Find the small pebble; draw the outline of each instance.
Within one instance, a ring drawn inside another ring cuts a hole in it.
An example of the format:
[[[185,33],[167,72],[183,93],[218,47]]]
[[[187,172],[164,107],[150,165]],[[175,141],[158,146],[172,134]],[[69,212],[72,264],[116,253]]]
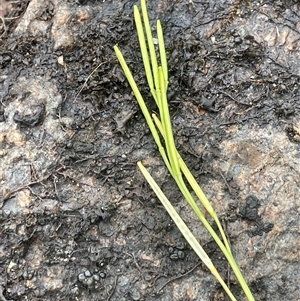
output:
[[[106,273],[102,272],[99,273],[101,274],[99,274],[101,278],[105,278],[106,277]]]
[[[80,281],[84,281],[85,277],[86,278],[84,274],[82,273],[81,272],[78,276],[78,280]]]
[[[85,274],[86,277],[91,277],[91,272],[88,270],[86,270],[84,274]]]
[[[170,259],[175,260],[177,260],[179,257],[177,253],[174,253],[170,255]]]
[[[183,251],[178,251],[178,256],[180,259],[184,259],[185,255]]]

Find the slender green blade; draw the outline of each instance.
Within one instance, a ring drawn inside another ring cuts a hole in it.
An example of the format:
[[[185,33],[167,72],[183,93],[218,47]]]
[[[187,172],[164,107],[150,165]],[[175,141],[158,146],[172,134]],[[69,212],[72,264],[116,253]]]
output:
[[[117,46],[114,46],[114,48],[116,55],[125,74],[133,92],[137,100],[148,125],[153,137],[155,141],[158,146],[161,146],[161,144],[159,136],[157,131],[150,114],[141,94],[134,79],[128,66],[121,52]]]
[[[255,300],[248,286],[246,281],[237,264],[232,254],[230,247],[223,229],[215,212],[211,206],[213,213],[209,212],[216,222],[221,233],[224,243],[220,239],[214,230],[208,222],[199,208],[197,204],[186,187],[183,181],[178,177],[173,177],[185,198],[194,211],[216,242],[225,256],[233,270],[235,274],[249,301],[255,301]],[[187,180],[193,189],[197,196],[202,203],[203,199],[203,195],[208,203],[209,202],[205,195],[202,191],[200,187],[197,183],[183,160],[179,154],[176,149],[179,164],[181,169]],[[162,124],[156,115],[152,114],[153,119],[162,136],[164,136]],[[198,188],[199,188],[202,193],[202,195],[198,193]]]
[[[197,254],[208,268],[211,269],[213,266],[213,264],[208,256],[184,222],[178,214],[170,202],[166,197],[158,185],[150,174],[141,162],[136,163],[149,184],[156,195],[162,203],[169,214],[186,239],[193,248]]]
[[[146,0],[141,0],[141,7],[144,24],[147,39],[149,52],[150,54],[151,62],[152,72],[154,79],[155,90],[156,89],[157,89],[159,85],[158,80],[158,67],[155,49],[154,43],[152,35],[151,26],[149,20],[146,3]]]
[[[117,46],[115,44],[114,48],[116,55],[123,70],[127,79],[136,98],[143,114],[145,118],[149,128],[157,146],[162,157],[169,171],[172,173],[172,169],[169,160],[161,143],[159,135],[152,119],[149,111],[139,90],[130,70],[121,52]]]
[[[156,92],[155,92],[153,79],[151,67],[150,65],[148,52],[146,43],[145,38],[142,22],[138,7],[134,5],[134,17],[140,46],[143,62],[147,80],[150,90],[156,102],[157,102]]]
[[[176,148],[174,139],[173,134],[172,126],[170,117],[168,104],[167,99],[165,82],[162,67],[159,67],[158,71],[159,71],[160,96],[161,98],[161,106],[160,110],[162,122],[162,126],[164,133],[163,137],[164,137],[165,142],[168,156],[173,172],[175,176],[179,176],[181,172],[180,171]]]
[[[164,74],[165,88],[167,91],[168,83],[168,71],[166,54],[165,49],[165,45],[164,41],[163,32],[160,20],[157,20],[157,31],[159,47],[161,64],[163,71]]]
[[[236,301],[236,299],[233,295],[230,290],[221,277],[207,254],[197,240],[175,209],[160,188],[153,178],[141,162],[137,162],[138,166],[147,181],[163,205],[178,228],[189,244],[198,256],[208,268],[220,283],[232,301]]]

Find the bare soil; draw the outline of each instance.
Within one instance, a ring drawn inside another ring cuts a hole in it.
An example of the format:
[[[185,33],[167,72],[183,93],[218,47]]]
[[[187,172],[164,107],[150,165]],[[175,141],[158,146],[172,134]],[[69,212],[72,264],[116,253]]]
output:
[[[221,253],[181,196],[163,165],[146,124],[113,52],[113,45],[119,45],[150,108],[155,110],[144,76],[132,11],[136,1],[58,0],[0,0],[0,198],[0,300],[83,300],[95,301],[103,300],[220,301],[229,299],[189,247],[137,169],[136,162],[142,160],[198,238],[239,300],[246,300]],[[299,169],[300,163],[300,57],[300,1],[237,1],[155,0],[148,3],[151,22],[160,19],[164,29],[170,74],[169,99],[176,142],[182,156],[218,212],[232,245],[235,256],[257,301],[300,301]]]

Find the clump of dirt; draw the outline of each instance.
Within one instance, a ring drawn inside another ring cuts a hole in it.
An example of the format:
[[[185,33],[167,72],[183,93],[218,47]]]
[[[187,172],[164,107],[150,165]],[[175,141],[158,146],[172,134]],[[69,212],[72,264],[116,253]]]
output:
[[[30,0],[20,1],[13,1],[1,0],[0,3],[0,18],[1,22],[0,29],[0,38],[3,39],[9,37],[13,32],[17,23],[23,15],[28,5],[29,1]]]

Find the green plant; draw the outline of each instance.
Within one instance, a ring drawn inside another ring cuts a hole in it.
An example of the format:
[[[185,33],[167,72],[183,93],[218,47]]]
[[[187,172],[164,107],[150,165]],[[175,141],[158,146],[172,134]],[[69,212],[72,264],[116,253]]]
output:
[[[134,5],[134,17],[139,40],[144,67],[149,88],[158,108],[159,114],[159,118],[154,114],[151,115],[137,86],[133,77],[121,52],[117,46],[114,46],[114,50],[124,72],[137,100],[157,146],[165,164],[180,190],[187,201],[213,238],[225,256],[233,270],[246,296],[249,301],[255,301],[253,296],[233,256],[230,246],[218,217],[215,211],[176,149],[173,134],[167,99],[168,77],[168,72],[166,55],[162,28],[159,19],[157,22],[157,33],[160,61],[160,65],[158,65],[146,4],[146,0],[141,0],[142,19],[138,7]],[[138,166],[147,181],[156,194],[187,241],[225,290],[232,301],[236,299],[199,243],[192,233],[188,228],[142,163],[138,162]],[[221,235],[221,239],[213,229],[205,217],[185,183],[184,179],[188,182],[197,197],[215,222]],[[160,141],[162,136],[164,144]]]

